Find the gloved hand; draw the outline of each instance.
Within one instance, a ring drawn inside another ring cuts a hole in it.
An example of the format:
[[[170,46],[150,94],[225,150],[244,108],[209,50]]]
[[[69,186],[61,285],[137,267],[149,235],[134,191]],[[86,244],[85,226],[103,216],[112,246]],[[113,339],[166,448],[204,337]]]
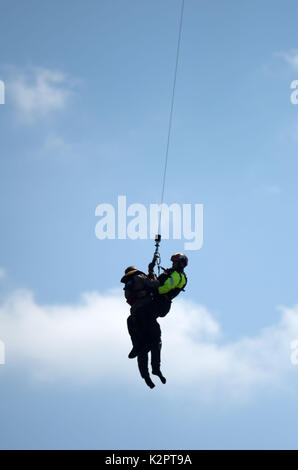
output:
[[[149,263],[148,267],[148,271],[149,273],[153,273],[157,258],[158,257],[154,256],[152,261],[153,262]]]
[[[148,267],[148,271],[149,273],[153,273],[155,265],[155,262],[151,261],[153,262],[149,263]]]
[[[152,271],[150,272],[149,270],[148,278],[152,280],[157,280],[157,278],[154,272]]]

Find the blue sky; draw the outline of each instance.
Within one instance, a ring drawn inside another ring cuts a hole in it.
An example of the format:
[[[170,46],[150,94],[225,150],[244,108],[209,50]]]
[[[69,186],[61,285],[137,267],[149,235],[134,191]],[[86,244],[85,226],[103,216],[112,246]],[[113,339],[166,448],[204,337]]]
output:
[[[0,206],[1,228],[0,265],[0,337],[6,345],[6,365],[1,365],[0,448],[296,448],[297,370],[290,362],[290,341],[298,338],[297,317],[297,183],[298,107],[290,102],[290,83],[298,78],[297,3],[290,0],[284,2],[186,1],[165,198],[167,203],[204,204],[204,244],[200,251],[189,251],[188,288],[173,315],[161,322],[164,338],[164,372],[168,379],[166,386],[148,390],[138,376],[135,363],[126,359],[130,345],[125,324],[128,308],[122,299],[119,280],[126,265],[134,264],[145,270],[154,248],[151,240],[98,240],[95,236],[95,209],[100,202],[116,205],[118,195],[126,195],[128,203],[159,203],[180,7],[179,0],[99,0],[50,2],[1,0],[0,75],[6,86],[6,104],[0,106]],[[161,243],[162,264],[166,266],[172,252],[183,251],[183,241],[169,240]],[[76,356],[76,365],[71,364],[70,352]],[[78,340],[81,350],[82,357],[75,352]],[[185,348],[180,357],[174,346]],[[46,336],[47,324],[53,337]],[[73,325],[80,325],[81,337]]]

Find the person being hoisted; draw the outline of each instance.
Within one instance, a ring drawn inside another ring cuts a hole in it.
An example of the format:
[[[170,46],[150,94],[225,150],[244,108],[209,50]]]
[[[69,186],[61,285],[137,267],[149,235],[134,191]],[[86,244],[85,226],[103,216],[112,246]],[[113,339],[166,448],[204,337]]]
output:
[[[186,286],[187,280],[184,270],[188,263],[188,257],[181,253],[176,253],[171,257],[172,265],[171,269],[164,269],[164,273],[157,277],[154,273],[154,267],[157,257],[155,256],[148,267],[149,273],[148,275],[138,270],[133,266],[127,268],[121,282],[125,284],[124,291],[127,302],[131,307],[130,311],[131,315],[127,319],[128,330],[132,340],[133,348],[129,354],[128,358],[133,358],[138,357],[138,364],[141,375],[151,389],[154,385],[150,378],[148,368],[148,352],[151,351],[151,357],[152,373],[159,376],[162,382],[166,382],[160,371],[161,332],[156,317],[163,317],[170,311],[172,299],[176,297]]]
[[[125,284],[124,289],[124,293],[127,303],[131,306],[130,310],[130,314],[127,320],[128,331],[130,335],[133,346],[133,348],[127,357],[132,358],[137,357],[138,365],[141,376],[149,387],[153,389],[154,385],[150,377],[148,367],[148,352],[151,351],[151,362],[153,371],[165,384],[165,380],[160,371],[160,358],[161,336],[160,327],[155,317],[152,312],[153,296],[159,284],[157,280],[151,278],[133,266],[126,268],[125,273],[120,282]]]
[[[183,269],[188,265],[188,257],[182,253],[177,253],[171,256],[172,267],[168,269],[161,268],[165,271],[157,278],[159,285],[157,292],[158,296],[155,296],[155,308],[157,316],[164,317],[170,310],[172,301],[185,287],[187,283],[187,278]],[[155,258],[148,266],[149,274],[154,279],[156,278],[153,271],[155,262]]]

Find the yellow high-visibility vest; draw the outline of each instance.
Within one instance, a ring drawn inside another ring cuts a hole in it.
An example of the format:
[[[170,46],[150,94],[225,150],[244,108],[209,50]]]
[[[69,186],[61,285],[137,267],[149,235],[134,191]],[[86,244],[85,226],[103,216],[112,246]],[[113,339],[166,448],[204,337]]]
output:
[[[180,273],[176,271],[174,271],[165,282],[163,285],[158,288],[158,293],[161,294],[165,294],[176,288],[182,289],[185,286],[186,282],[186,278],[184,274],[185,273]]]

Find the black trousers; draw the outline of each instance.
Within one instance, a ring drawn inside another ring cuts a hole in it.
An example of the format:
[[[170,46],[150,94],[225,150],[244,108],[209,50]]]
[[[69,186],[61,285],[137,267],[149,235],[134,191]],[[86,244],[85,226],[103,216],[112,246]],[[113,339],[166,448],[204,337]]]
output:
[[[172,302],[164,295],[160,295],[153,301],[154,305],[153,309],[155,312],[156,316],[163,317],[170,311],[171,305]]]
[[[161,339],[161,331],[159,323],[156,321],[156,317],[152,308],[152,303],[139,309],[135,309],[133,314],[128,317],[127,322],[128,329],[132,342],[133,346],[140,348],[140,352],[137,357],[138,366],[141,377],[145,377],[149,375],[148,363],[149,361],[148,353],[151,352],[151,364],[153,372],[160,370],[161,356],[161,348],[162,344]]]

